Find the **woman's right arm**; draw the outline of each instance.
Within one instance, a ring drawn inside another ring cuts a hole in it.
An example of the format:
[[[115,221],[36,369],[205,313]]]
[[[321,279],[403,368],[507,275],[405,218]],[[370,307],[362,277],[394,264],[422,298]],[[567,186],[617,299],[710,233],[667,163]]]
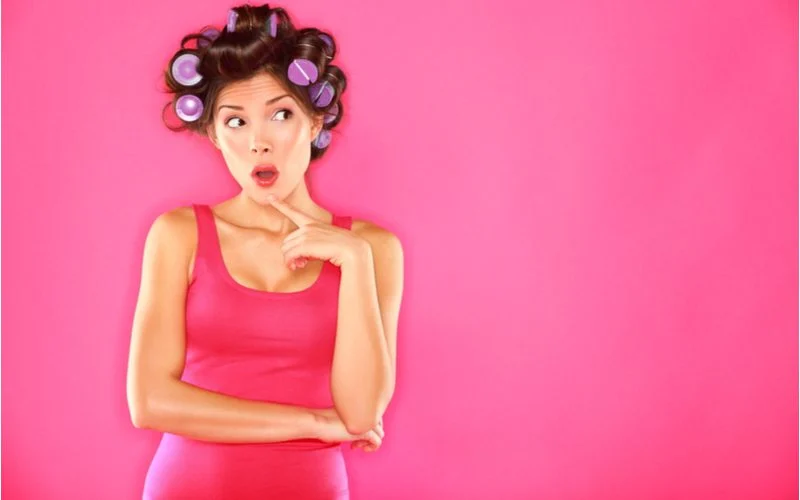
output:
[[[242,399],[203,389],[180,380],[184,368],[185,350],[185,303],[188,280],[187,274],[191,253],[189,242],[196,234],[194,218],[186,208],[180,208],[158,215],[146,236],[140,287],[134,316],[127,374],[127,395],[130,414],[135,427],[182,435],[204,441],[236,443],[253,442],[274,442],[306,438],[318,438],[321,431],[317,414],[311,408]]]

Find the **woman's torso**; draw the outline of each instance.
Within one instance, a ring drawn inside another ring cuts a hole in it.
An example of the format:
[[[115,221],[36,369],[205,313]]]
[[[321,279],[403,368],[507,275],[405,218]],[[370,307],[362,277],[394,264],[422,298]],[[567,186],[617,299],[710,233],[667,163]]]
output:
[[[333,407],[330,384],[338,308],[339,268],[325,261],[316,279],[309,287],[293,292],[270,292],[243,285],[232,276],[226,265],[227,254],[221,248],[216,218],[208,205],[193,205],[198,232],[197,245],[186,301],[186,357],[182,380],[201,388],[241,398],[317,408]],[[289,498],[347,499],[347,477],[341,446],[314,439],[305,439],[274,443],[235,444],[211,443],[165,433],[153,459],[145,481],[145,498],[158,499],[165,498],[280,498],[281,492]],[[352,218],[333,216],[333,224],[347,229],[351,228]]]

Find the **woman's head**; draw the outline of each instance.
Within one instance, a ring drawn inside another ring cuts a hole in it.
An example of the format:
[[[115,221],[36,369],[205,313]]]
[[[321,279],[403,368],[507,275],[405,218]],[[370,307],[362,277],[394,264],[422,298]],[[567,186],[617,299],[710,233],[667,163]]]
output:
[[[331,129],[341,121],[343,109],[341,96],[347,86],[342,70],[331,64],[337,50],[332,36],[314,28],[294,29],[285,10],[263,6],[239,6],[230,11],[227,26],[220,30],[210,27],[184,37],[180,49],[171,59],[165,73],[165,81],[174,98],[163,110],[173,109],[180,122],[176,128],[163,121],[173,131],[189,130],[207,138],[220,150],[233,176],[244,190],[260,199],[267,191],[253,180],[252,171],[256,165],[273,164],[279,172],[279,177],[269,191],[285,196],[301,182],[310,162],[322,156],[329,146]],[[197,107],[186,106],[187,100],[196,103]]]

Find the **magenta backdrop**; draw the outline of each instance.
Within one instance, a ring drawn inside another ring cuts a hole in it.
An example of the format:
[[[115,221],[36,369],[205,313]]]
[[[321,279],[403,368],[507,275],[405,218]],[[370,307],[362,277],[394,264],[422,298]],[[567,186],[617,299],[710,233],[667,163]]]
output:
[[[797,295],[798,186],[797,3],[788,1],[598,2],[377,2],[297,0],[287,6],[298,25],[329,28],[340,42],[336,63],[348,74],[347,113],[327,157],[313,169],[316,198],[333,211],[375,221],[400,235],[406,251],[406,291],[400,320],[398,386],[386,420],[387,438],[378,454],[347,451],[353,499],[786,499],[798,496]],[[6,499],[137,499],[160,434],[131,427],[125,400],[125,373],[146,228],[158,213],[190,202],[215,203],[236,193],[219,152],[202,140],[170,132],[161,125],[160,73],[182,35],[207,23],[224,24],[229,3],[208,1],[62,2],[3,2],[3,205],[2,494]]]

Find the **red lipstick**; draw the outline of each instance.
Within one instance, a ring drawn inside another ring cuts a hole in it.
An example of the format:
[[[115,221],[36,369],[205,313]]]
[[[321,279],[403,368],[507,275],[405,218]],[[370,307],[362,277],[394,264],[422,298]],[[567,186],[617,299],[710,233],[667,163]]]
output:
[[[251,175],[257,185],[264,187],[268,187],[275,183],[279,175],[277,168],[273,165],[269,164],[261,164],[253,168]]]

